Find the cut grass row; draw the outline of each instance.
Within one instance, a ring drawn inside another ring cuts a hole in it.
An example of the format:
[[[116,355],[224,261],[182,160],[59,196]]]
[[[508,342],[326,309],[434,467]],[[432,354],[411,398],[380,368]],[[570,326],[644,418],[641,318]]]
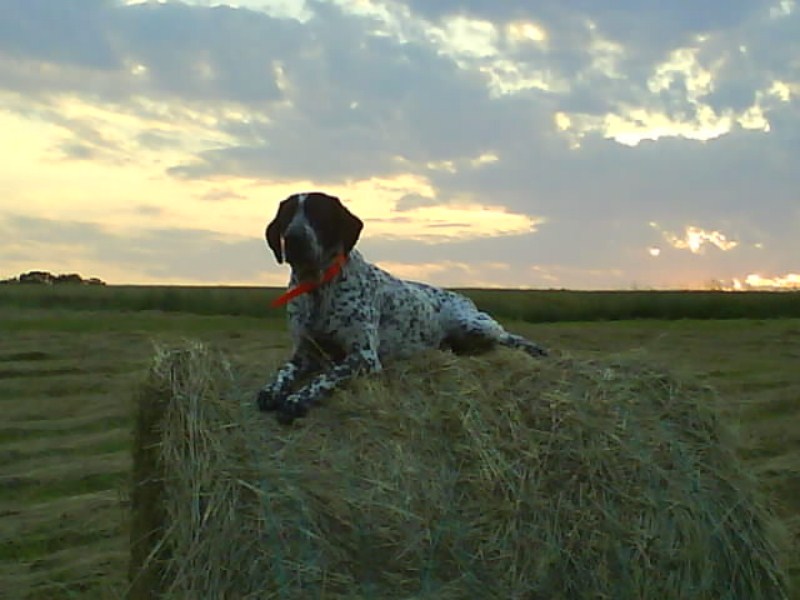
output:
[[[128,554],[127,523],[133,396],[144,374],[155,341],[167,337],[178,338],[192,331],[225,330],[219,319],[206,318],[190,327],[181,317],[123,313],[44,310],[0,309],[5,335],[0,336],[0,409],[4,414],[0,432],[0,597],[19,598],[112,598],[123,597]]]

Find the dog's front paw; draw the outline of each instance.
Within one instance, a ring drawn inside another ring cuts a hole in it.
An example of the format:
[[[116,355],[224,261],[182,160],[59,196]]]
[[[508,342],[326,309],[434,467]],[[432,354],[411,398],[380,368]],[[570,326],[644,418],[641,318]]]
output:
[[[533,344],[533,348],[529,352],[532,356],[537,357],[546,357],[550,355],[549,351],[545,348],[536,344]]]
[[[283,396],[268,388],[262,388],[257,395],[256,401],[259,410],[267,412],[270,411],[274,411],[280,408],[284,401],[284,396]]]
[[[536,343],[525,340],[522,345],[522,349],[531,356],[536,358],[545,357],[549,356],[549,351],[545,348]]]
[[[308,412],[308,404],[295,396],[288,396],[278,410],[276,414],[276,418],[279,423],[286,425],[291,424],[295,419],[305,417]]]

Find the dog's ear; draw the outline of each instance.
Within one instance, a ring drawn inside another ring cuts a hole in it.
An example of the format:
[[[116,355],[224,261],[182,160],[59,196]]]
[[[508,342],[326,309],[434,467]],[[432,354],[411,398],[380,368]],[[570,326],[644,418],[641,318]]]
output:
[[[349,254],[358,240],[363,227],[363,222],[345,207],[338,198],[334,198],[337,205],[338,221],[337,228],[343,251],[345,255]]]
[[[293,196],[281,202],[277,211],[276,215],[266,228],[265,235],[267,243],[275,256],[277,263],[282,264],[284,260],[282,238],[285,231],[291,221],[297,206],[297,198]]]

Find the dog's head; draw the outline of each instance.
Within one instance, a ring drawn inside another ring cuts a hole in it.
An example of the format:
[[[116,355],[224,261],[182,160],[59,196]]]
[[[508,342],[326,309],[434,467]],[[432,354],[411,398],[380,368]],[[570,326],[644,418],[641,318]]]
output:
[[[280,203],[276,216],[266,228],[266,241],[279,264],[286,260],[301,281],[317,281],[324,270],[338,254],[349,254],[357,241],[363,226],[363,222],[346,209],[338,198],[319,192],[293,194]]]

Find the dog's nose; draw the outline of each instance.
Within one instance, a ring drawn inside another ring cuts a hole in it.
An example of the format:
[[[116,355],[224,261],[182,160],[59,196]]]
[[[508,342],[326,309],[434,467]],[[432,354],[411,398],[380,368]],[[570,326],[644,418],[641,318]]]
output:
[[[289,263],[306,261],[310,256],[310,252],[309,245],[303,232],[298,230],[289,230],[284,237],[284,246],[286,258]]]

